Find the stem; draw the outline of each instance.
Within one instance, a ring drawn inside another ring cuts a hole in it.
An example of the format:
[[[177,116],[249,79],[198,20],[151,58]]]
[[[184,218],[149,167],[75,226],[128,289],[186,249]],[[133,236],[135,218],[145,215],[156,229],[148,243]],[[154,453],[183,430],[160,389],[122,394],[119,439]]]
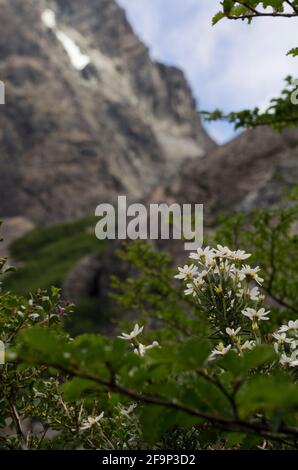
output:
[[[229,401],[232,408],[235,419],[239,418],[237,406],[234,397],[229,394],[222,384],[218,378],[218,377],[213,378],[208,375],[205,371],[201,369],[197,369],[197,374],[199,375],[207,381],[215,385],[224,395],[228,400]]]
[[[14,423],[16,428],[16,432],[18,436],[20,445],[23,451],[24,450],[28,450],[28,446],[27,437],[23,431],[22,426],[21,419],[18,413],[17,406],[16,408],[15,400],[13,396],[11,396],[8,401],[11,417]]]
[[[68,369],[58,364],[52,364],[52,366],[71,376],[86,379],[94,382],[105,387],[106,389],[144,403],[155,405],[183,412],[187,414],[207,421],[211,423],[216,427],[228,431],[237,431],[257,434],[261,436],[284,444],[291,445],[291,443],[285,442],[285,439],[298,439],[298,428],[288,426],[281,424],[278,431],[274,432],[265,424],[261,423],[257,423],[250,421],[244,421],[240,419],[231,419],[224,417],[210,414],[195,408],[190,407],[180,402],[175,399],[171,400],[167,400],[162,397],[148,395],[134,391],[119,384],[100,377],[95,376],[88,372]]]

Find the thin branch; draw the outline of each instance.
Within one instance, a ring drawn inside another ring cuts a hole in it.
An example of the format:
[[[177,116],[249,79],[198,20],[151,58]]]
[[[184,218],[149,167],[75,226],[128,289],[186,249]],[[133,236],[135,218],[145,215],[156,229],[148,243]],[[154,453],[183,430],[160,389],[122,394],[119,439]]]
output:
[[[258,13],[244,14],[240,15],[242,16],[226,15],[227,19],[233,20],[237,20],[250,19],[262,17],[286,18],[290,18],[297,17],[298,15],[295,11],[295,13],[283,13],[273,12],[269,13],[261,12],[256,12]]]
[[[289,0],[285,0],[286,3],[290,6],[291,6],[291,7],[294,11],[295,12],[298,14],[298,8],[294,6],[292,2]]]
[[[271,296],[272,300],[273,300],[283,307],[295,313],[298,313],[298,309],[287,302],[285,300],[281,299],[277,296],[269,289],[263,286],[263,289],[270,298]]]
[[[237,406],[235,401],[234,396],[230,395],[225,388],[218,378],[218,377],[212,378],[214,377],[209,376],[205,371],[201,369],[197,369],[196,371],[199,376],[200,376],[210,383],[211,383],[217,387],[222,394],[226,397],[230,404],[233,411],[234,417],[238,420],[239,418]]]
[[[247,422],[237,419],[231,419],[207,413],[197,409],[192,408],[176,400],[166,400],[161,397],[143,394],[127,388],[119,384],[100,377],[95,376],[87,372],[74,371],[61,366],[54,363],[52,366],[71,376],[89,380],[105,387],[111,391],[148,404],[155,405],[183,412],[191,416],[206,420],[211,423],[216,427],[228,431],[239,431],[257,434],[263,437],[285,444],[285,439],[294,438],[298,438],[298,428],[291,428],[283,425],[278,432],[272,432],[268,426],[252,422]],[[291,446],[291,443],[286,444]]]
[[[44,424],[44,429],[42,434],[38,442],[36,449],[39,449],[41,445],[44,440],[49,429],[49,426],[45,425]]]
[[[273,119],[274,115],[272,115],[272,119],[267,119],[255,121],[255,122],[248,126],[245,122],[240,126],[243,128],[251,128],[259,126],[269,126],[273,125],[284,126],[289,123],[294,124],[294,123],[298,123],[298,115],[293,116],[291,117],[287,117],[285,116],[281,119]],[[231,123],[235,122],[236,119],[237,121],[237,115],[234,120],[230,115],[224,115],[219,118],[212,119],[212,118],[204,117],[204,113],[200,112],[202,113],[200,113],[207,122],[218,121],[227,121]]]
[[[245,2],[240,1],[236,0],[233,0],[234,3],[237,3],[245,7],[249,10],[253,12],[254,14],[258,15],[259,13],[258,11],[249,5]]]
[[[8,401],[11,417],[13,421],[16,428],[16,432],[18,436],[21,448],[24,450],[28,450],[28,445],[27,438],[22,428],[21,418],[20,417],[17,410],[14,398],[11,396]]]

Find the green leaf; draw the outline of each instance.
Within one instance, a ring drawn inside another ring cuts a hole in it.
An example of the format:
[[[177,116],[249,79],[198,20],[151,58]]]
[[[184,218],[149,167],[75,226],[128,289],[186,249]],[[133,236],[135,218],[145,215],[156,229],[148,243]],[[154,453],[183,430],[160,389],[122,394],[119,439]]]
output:
[[[208,341],[196,338],[192,338],[187,341],[180,347],[178,352],[179,358],[179,362],[188,370],[196,369],[204,365],[206,360],[210,354],[211,349],[210,344]]]
[[[175,421],[176,411],[169,410],[165,410],[158,406],[146,406],[142,411],[140,418],[141,428],[142,426],[142,431],[145,441],[152,445],[155,442],[160,440],[164,433],[170,430],[173,425],[173,421]]]
[[[216,362],[224,368],[229,371],[236,377],[242,377],[246,375],[250,371],[257,368],[262,367],[272,362],[276,359],[276,355],[271,345],[259,345],[252,350],[244,352],[243,356],[239,356],[235,351],[231,351],[225,356],[221,359]]]
[[[284,374],[278,374],[280,375],[273,376],[266,375],[253,377],[250,381],[238,394],[237,400],[241,416],[244,417],[252,413],[259,411],[281,412],[285,413],[291,410],[297,410],[298,402],[298,389],[297,385],[292,383],[290,378]]]
[[[229,15],[234,6],[234,4],[233,0],[223,0],[222,2],[223,10],[225,15]]]
[[[99,385],[92,381],[79,378],[74,378],[64,384],[61,388],[61,390],[65,399],[72,402],[88,397],[92,396],[97,395],[100,389]]]
[[[213,26],[217,24],[218,22],[224,18],[225,18],[224,12],[220,11],[218,12],[213,16],[212,20],[212,24]]]
[[[298,56],[298,47],[297,47],[290,49],[287,53],[288,56],[291,55],[294,57]]]
[[[259,345],[250,351],[246,351],[242,359],[243,365],[243,372],[245,373],[250,371],[250,370],[265,366],[270,363],[276,360],[276,355],[272,346],[270,345]]]
[[[56,331],[51,331],[47,329],[39,327],[34,327],[22,332],[19,336],[19,341],[17,347],[17,351],[19,358],[26,362],[26,361],[34,364],[47,364],[52,365],[65,362],[67,349],[67,339]]]
[[[184,413],[179,412],[175,410],[164,409],[158,406],[149,405],[144,407],[141,413],[140,419],[143,435],[146,442],[150,444],[153,444],[161,440],[162,437],[176,427],[185,428],[189,428],[198,422],[198,419],[190,416]]]
[[[253,449],[255,448],[256,449],[258,445],[261,445],[264,439],[265,438],[252,434],[248,434],[244,439],[242,442],[241,447],[242,450]]]
[[[149,358],[151,363],[160,364],[166,364],[168,367],[168,371],[175,368],[175,371],[180,371],[193,370],[203,366],[210,353],[211,349],[210,343],[208,341],[196,338],[192,338],[175,348],[172,346],[165,346],[161,348],[151,350],[145,356]]]
[[[227,448],[231,448],[238,445],[242,443],[245,437],[245,434],[237,432],[232,432],[228,434],[226,440],[226,446]]]

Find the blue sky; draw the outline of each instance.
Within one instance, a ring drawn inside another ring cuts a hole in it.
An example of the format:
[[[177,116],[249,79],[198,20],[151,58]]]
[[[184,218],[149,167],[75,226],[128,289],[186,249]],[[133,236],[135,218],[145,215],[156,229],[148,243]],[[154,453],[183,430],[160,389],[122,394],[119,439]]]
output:
[[[149,48],[153,59],[181,67],[184,71],[191,85],[200,109],[209,110],[220,108],[226,111],[234,111],[249,107],[258,106],[262,108],[268,104],[271,97],[278,95],[283,83],[283,78],[288,75],[298,76],[298,58],[287,57],[286,53],[290,48],[298,46],[298,19],[260,19],[251,25],[241,22],[224,20],[214,27],[211,26],[211,18],[218,8],[219,0],[117,0],[126,10],[128,17],[136,32]],[[233,136],[233,128],[226,124],[212,124],[208,129],[212,136],[220,143],[227,141]]]

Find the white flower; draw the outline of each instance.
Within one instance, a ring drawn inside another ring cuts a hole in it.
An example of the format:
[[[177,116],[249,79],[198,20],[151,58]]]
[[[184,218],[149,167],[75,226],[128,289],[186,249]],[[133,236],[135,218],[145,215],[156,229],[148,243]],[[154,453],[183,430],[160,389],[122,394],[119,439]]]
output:
[[[231,257],[232,253],[232,252],[227,246],[223,247],[222,245],[218,244],[217,246],[217,250],[215,251],[216,257],[220,257],[223,258],[227,257]]]
[[[189,257],[191,259],[202,261],[203,263],[207,265],[213,262],[213,261],[215,254],[213,249],[209,247],[203,248],[205,249],[199,248],[198,247],[197,252],[191,253]]]
[[[226,348],[223,343],[219,343],[212,351],[209,357],[210,360],[212,360],[216,358],[218,356],[222,356],[228,353],[229,350],[231,349],[232,345],[228,345]]]
[[[282,344],[286,343],[290,343],[289,344],[293,342],[293,339],[287,337],[286,333],[282,332],[283,333],[277,332],[278,333],[274,333],[273,336],[281,346]]]
[[[229,274],[230,277],[234,280],[240,281],[239,280],[239,270],[235,265],[234,263],[229,262],[229,264],[227,266],[228,269],[227,270]],[[241,284],[238,285],[241,286]]]
[[[46,398],[46,394],[43,393],[38,391],[37,389],[33,387],[33,389],[35,397],[40,398]]]
[[[239,273],[240,275],[240,279],[242,280],[246,278],[244,277],[251,277],[256,282],[261,285],[263,283],[264,279],[259,276],[258,273],[261,270],[260,267],[252,268],[248,265],[244,265],[246,266],[243,266]]]
[[[142,357],[145,355],[146,351],[154,348],[159,347],[159,343],[156,341],[155,341],[150,345],[146,346],[140,343],[137,348],[134,349],[134,353]]]
[[[279,328],[279,332],[286,332],[290,330],[294,330],[294,331],[298,330],[298,320],[294,321],[289,321],[287,325],[282,325],[280,329]]]
[[[193,279],[194,275],[196,275],[198,270],[198,267],[194,266],[194,264],[189,265],[186,265],[182,268],[178,267],[179,272],[180,273],[175,276],[176,279],[182,279],[180,280],[189,279]]]
[[[204,283],[205,281],[205,279],[208,275],[210,269],[208,270],[204,270],[198,273],[198,275],[194,280],[195,285],[199,286],[199,285]]]
[[[80,430],[86,430],[96,425],[99,425],[100,419],[101,421],[104,416],[104,412],[102,412],[99,416],[95,417],[88,416],[87,420],[86,420],[82,422],[82,427],[81,425]]]
[[[39,314],[35,313],[32,314],[31,315],[30,313],[29,318],[34,321],[38,319],[40,316]]]
[[[237,250],[233,252],[231,252],[230,257],[232,259],[236,261],[241,261],[246,259],[250,257],[252,255],[250,254],[245,253],[245,251],[241,250]]]
[[[298,366],[297,353],[298,352],[294,352],[289,358],[286,354],[282,354],[279,361],[280,363],[281,364],[286,367],[296,367]]]
[[[242,350],[251,350],[256,346],[256,342],[251,340],[246,340],[241,347]]]
[[[123,333],[119,336],[117,337],[124,340],[128,340],[129,341],[135,338],[140,334],[141,334],[144,328],[143,325],[141,328],[137,323],[134,327],[133,331],[129,334]]]
[[[197,276],[192,282],[195,288],[200,288],[204,285],[206,281],[205,280],[205,274],[208,272],[204,271]]]
[[[257,301],[259,300],[260,292],[258,287],[254,287],[254,288],[248,291],[248,295],[251,300],[253,301]]]
[[[185,286],[187,287],[184,292],[186,296],[187,295],[191,295],[196,296],[197,294],[196,289],[198,289],[202,287],[205,283],[205,278],[208,273],[209,272],[205,270],[199,273],[198,273],[197,277],[194,278],[191,283],[189,283]]]
[[[264,320],[268,320],[270,319],[266,316],[271,312],[264,310],[266,309],[262,308],[258,310],[256,310],[252,308],[246,308],[246,309],[242,311],[242,314],[247,317],[252,321],[259,321]]]
[[[133,413],[133,412],[137,407],[138,405],[135,403],[131,404],[128,408],[125,408],[121,409],[120,413],[125,416],[128,416]]]
[[[184,290],[184,294],[187,295],[191,295],[196,296],[196,293],[194,284],[188,284],[186,285],[187,289]]]
[[[134,349],[134,353],[139,356],[142,357],[145,355],[146,351],[146,347],[141,343],[140,343],[137,348]]]
[[[226,328],[226,333],[231,337],[236,337],[239,332],[240,332],[241,328],[242,327],[239,327],[235,330],[236,329]]]
[[[293,339],[292,340],[292,341],[290,345],[291,349],[297,349],[298,345],[298,341]]]

